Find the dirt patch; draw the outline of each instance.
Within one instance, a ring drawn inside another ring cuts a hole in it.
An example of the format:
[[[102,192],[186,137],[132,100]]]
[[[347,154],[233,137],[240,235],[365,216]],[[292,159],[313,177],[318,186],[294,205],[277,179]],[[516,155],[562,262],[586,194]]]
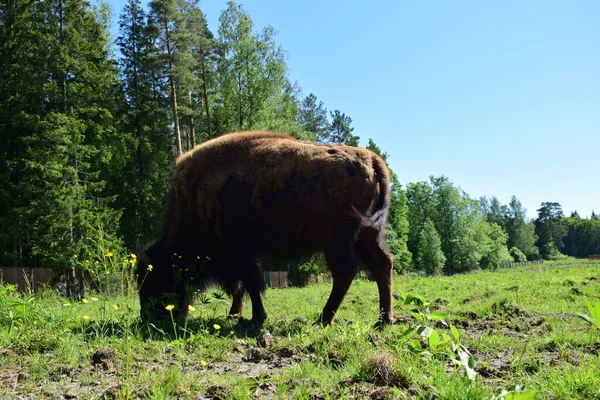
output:
[[[17,357],[17,354],[13,351],[9,349],[1,349],[0,352],[0,359],[5,358],[12,358]]]
[[[491,355],[486,353],[477,352],[473,355],[477,361],[477,365],[474,369],[484,378],[490,379],[493,378],[502,378],[510,373],[511,365],[510,361],[513,353],[513,350],[509,348],[506,351]]]
[[[339,384],[339,387],[334,390],[331,394],[333,398],[338,398],[347,397],[357,399],[389,400],[393,398],[393,392],[391,388],[378,386],[372,383],[366,382],[357,382],[350,378],[342,380]]]

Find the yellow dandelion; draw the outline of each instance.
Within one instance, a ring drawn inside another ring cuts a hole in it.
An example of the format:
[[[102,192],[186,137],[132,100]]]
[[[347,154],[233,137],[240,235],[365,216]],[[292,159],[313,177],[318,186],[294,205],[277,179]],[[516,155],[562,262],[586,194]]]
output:
[[[134,259],[130,259],[129,262],[131,265],[135,264],[136,260]]]
[[[85,304],[89,303],[89,302],[85,297],[84,299],[83,297],[82,302]]]
[[[132,253],[131,255],[130,253],[130,257],[133,259],[136,259],[137,257],[137,255]]]
[[[147,271],[151,272],[153,269],[153,267],[150,263],[147,267]]]
[[[96,297],[94,297],[90,298],[94,301],[98,301],[100,299]]]
[[[114,304],[113,303],[112,308],[116,311],[120,310],[119,309],[118,305]]]
[[[91,317],[88,315],[84,315],[83,314],[82,319],[86,321],[89,320],[90,320]]]
[[[208,364],[205,360],[201,360],[200,363],[203,368],[206,368]]]
[[[113,252],[110,251],[106,253],[105,256],[106,257],[111,257],[113,256]]]
[[[220,330],[221,328],[221,326],[217,324],[214,324],[213,327],[215,330]]]
[[[164,308],[169,311],[173,310],[175,306],[171,304],[169,305],[168,305]]]
[[[196,308],[192,305],[188,305],[188,309],[191,313],[192,312],[196,311]]]

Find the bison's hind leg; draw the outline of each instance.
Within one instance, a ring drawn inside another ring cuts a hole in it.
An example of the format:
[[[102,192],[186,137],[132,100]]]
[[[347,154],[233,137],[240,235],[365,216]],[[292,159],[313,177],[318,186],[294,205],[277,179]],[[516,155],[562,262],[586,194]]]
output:
[[[251,323],[258,326],[262,326],[267,317],[267,315],[261,297],[262,292],[265,290],[265,284],[264,277],[256,260],[251,257],[245,257],[240,254],[228,258],[227,262],[228,266],[228,270],[233,271],[233,275],[240,280],[241,284],[239,290],[232,292],[233,297],[233,301],[230,314],[241,313],[243,306],[243,296],[246,291],[250,298],[252,306],[252,316]]]
[[[378,287],[380,300],[379,314],[379,324],[385,325],[393,322],[392,297],[393,263],[393,257],[386,249],[380,231],[371,227],[367,227],[362,229],[358,236],[358,240],[355,245],[356,251],[365,267],[373,274]]]
[[[237,280],[228,288],[228,292],[232,295],[232,305],[229,312],[229,317],[236,317],[241,319],[243,314],[243,299],[245,292],[245,290],[241,280]]]
[[[332,274],[333,281],[332,290],[320,318],[320,322],[325,325],[332,325],[334,317],[350,286],[354,277],[358,270],[358,266],[355,253],[351,245],[347,245],[334,249],[325,252],[325,256],[327,264]]]

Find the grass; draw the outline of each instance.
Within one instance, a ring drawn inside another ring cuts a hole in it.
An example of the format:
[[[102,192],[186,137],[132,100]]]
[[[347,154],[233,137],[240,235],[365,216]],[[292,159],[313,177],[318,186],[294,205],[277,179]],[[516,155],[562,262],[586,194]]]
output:
[[[600,298],[600,263],[566,260],[541,265],[445,277],[398,276],[393,284],[397,299],[394,305],[398,323],[381,331],[374,329],[378,297],[375,283],[355,280],[332,327],[313,326],[332,288],[328,283],[301,289],[268,289],[263,299],[269,316],[265,326],[275,340],[265,348],[258,345],[263,333],[226,318],[230,302],[214,292],[201,296],[185,326],[140,326],[137,321],[139,306],[136,298],[87,297],[87,303],[73,303],[49,291],[30,295],[18,294],[10,286],[0,286],[0,398],[95,398],[118,399],[271,398],[275,399],[392,398],[492,399],[497,398],[580,399],[600,398],[600,331],[592,318],[585,319]]]

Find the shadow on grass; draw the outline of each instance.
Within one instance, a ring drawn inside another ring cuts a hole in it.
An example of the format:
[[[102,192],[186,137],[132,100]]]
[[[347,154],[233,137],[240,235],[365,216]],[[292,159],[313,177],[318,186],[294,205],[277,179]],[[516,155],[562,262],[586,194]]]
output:
[[[126,321],[104,320],[100,319],[82,323],[80,327],[71,328],[72,333],[82,335],[88,340],[92,340],[100,338],[116,338],[120,339],[131,337],[143,340],[160,341],[170,341],[202,335],[209,336],[217,335],[222,337],[243,338],[255,338],[259,335],[262,328],[257,326],[247,319],[240,319],[232,317],[212,318],[189,318],[186,322],[178,323],[168,319],[162,319],[152,322],[145,322],[138,318],[133,321]],[[284,333],[298,332],[302,329],[298,326],[291,329],[286,329]],[[264,328],[269,329],[266,325]]]

